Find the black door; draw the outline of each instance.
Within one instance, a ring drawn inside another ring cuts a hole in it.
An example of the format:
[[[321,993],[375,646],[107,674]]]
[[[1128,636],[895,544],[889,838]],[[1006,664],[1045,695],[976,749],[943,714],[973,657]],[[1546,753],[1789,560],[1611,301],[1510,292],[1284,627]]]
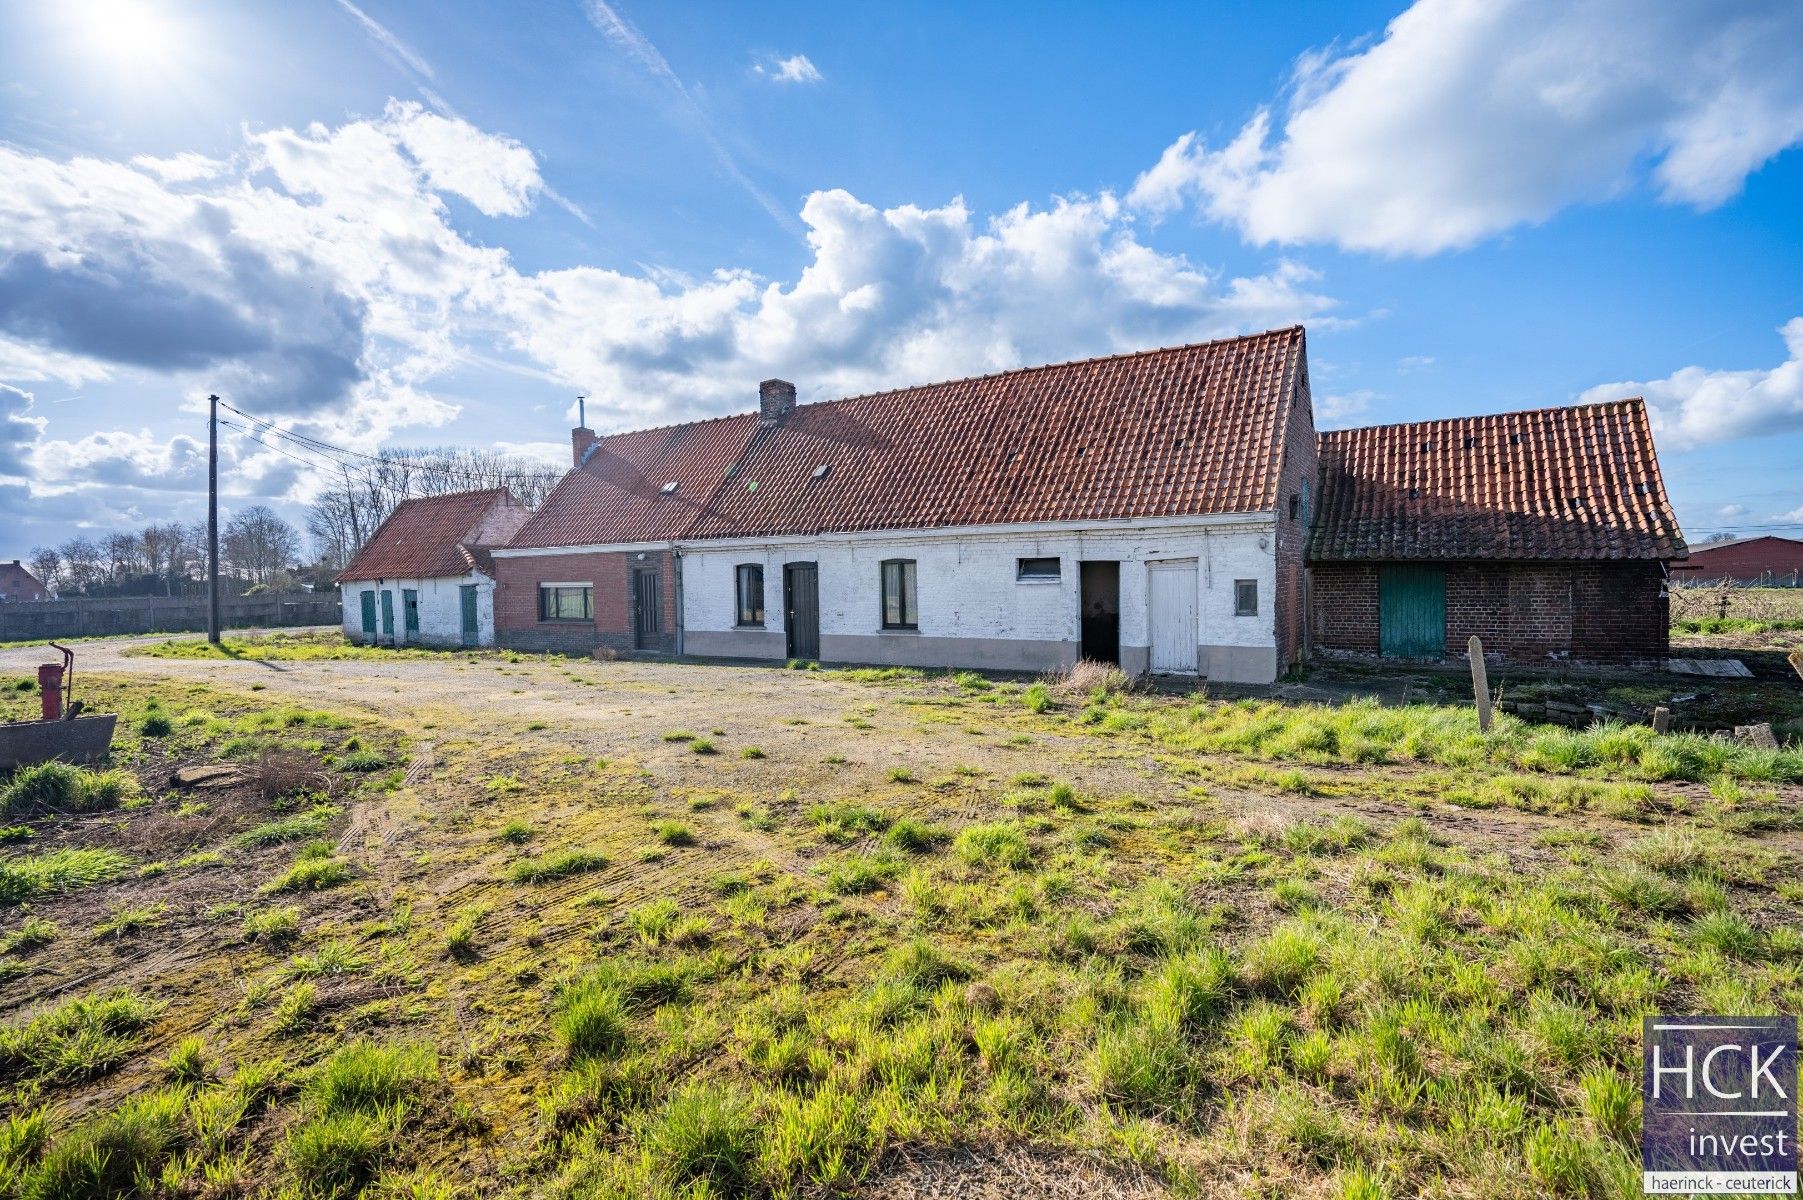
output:
[[[639,650],[657,650],[661,629],[661,609],[658,571],[649,569],[638,569],[633,572],[633,621],[634,649]]]
[[[790,563],[784,567],[785,616],[788,658],[803,660],[817,660],[819,656],[819,627],[817,569],[814,563]]]
[[[1080,628],[1080,652],[1083,659],[1114,664],[1119,664],[1119,582],[1120,564],[1116,561],[1082,561],[1079,568]]]

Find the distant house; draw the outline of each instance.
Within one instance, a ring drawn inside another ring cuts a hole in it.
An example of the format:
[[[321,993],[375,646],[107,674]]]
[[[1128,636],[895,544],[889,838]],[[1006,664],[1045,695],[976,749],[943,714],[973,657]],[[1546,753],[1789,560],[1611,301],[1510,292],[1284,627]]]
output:
[[[509,540],[526,522],[531,512],[503,487],[403,500],[335,579],[342,593],[345,636],[354,641],[388,645],[485,646],[494,644],[494,571],[491,551]]]
[[[1489,654],[1516,662],[1658,660],[1668,651],[1667,569],[1687,551],[1663,485],[1643,401],[1618,402],[1329,432],[1320,438],[1321,502],[1309,554],[1312,589],[1312,641],[1317,653],[1434,660],[1464,655],[1469,637],[1477,634]]]
[[[44,585],[16,558],[9,563],[0,563],[0,603],[13,602],[35,602],[48,600],[52,597]]]
[[[1674,568],[1674,579],[1681,584],[1714,584],[1726,580],[1737,584],[1796,587],[1803,586],[1803,540],[1776,536],[1757,536],[1715,542],[1693,547],[1686,562]]]

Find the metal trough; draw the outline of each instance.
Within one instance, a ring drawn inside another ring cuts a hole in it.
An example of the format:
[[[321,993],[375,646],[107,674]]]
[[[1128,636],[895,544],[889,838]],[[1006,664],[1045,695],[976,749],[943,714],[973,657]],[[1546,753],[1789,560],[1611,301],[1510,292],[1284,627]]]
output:
[[[79,763],[94,762],[109,755],[118,714],[102,714],[68,719],[28,721],[0,725],[0,773],[51,760]]]

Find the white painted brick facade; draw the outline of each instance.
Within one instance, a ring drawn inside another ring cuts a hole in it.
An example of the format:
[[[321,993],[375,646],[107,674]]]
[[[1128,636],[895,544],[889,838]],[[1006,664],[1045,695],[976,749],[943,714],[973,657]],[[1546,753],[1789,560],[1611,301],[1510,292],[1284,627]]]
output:
[[[349,641],[370,641],[362,627],[361,593],[369,590],[376,594],[376,640],[386,642],[381,633],[381,592],[392,592],[395,643],[455,647],[462,644],[461,585],[474,585],[477,589],[477,645],[488,646],[495,644],[494,601],[495,580],[475,570],[465,576],[409,580],[351,581],[341,585],[344,633]],[[415,631],[406,630],[403,591],[411,588],[418,592],[419,628]]]
[[[685,546],[682,550],[682,615],[685,634],[735,632],[735,566],[753,562],[764,566],[766,632],[783,630],[783,563],[812,561],[818,565],[821,637],[897,637],[881,628],[879,566],[886,559],[911,558],[917,562],[919,628],[916,637],[1068,644],[1074,648],[1080,637],[1079,560],[1120,561],[1120,641],[1124,652],[1149,645],[1147,562],[1163,559],[1197,559],[1199,648],[1270,649],[1275,663],[1273,522],[1267,515],[1152,524],[1099,523],[1093,528],[1002,533],[976,529]],[[1056,583],[1018,581],[1019,557],[1060,557],[1062,578]],[[1258,615],[1236,617],[1234,583],[1242,578],[1258,581]]]

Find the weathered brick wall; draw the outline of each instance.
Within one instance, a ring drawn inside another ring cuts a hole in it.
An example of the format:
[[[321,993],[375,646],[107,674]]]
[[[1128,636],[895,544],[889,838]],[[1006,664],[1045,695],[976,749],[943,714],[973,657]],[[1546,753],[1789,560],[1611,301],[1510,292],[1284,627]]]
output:
[[[497,581],[495,607],[496,637],[500,645],[521,650],[584,653],[604,644],[623,654],[633,652],[631,580],[633,568],[652,568],[658,572],[662,631],[644,653],[674,653],[676,647],[675,576],[669,551],[645,551],[642,558],[638,553],[584,553],[495,558]],[[593,587],[594,622],[540,621],[538,610],[539,586],[544,583],[590,583]]]
[[[1274,619],[1280,671],[1303,660],[1308,646],[1306,549],[1316,498],[1318,467],[1317,440],[1313,424],[1311,393],[1305,367],[1296,385],[1297,393],[1290,415],[1276,496],[1275,572]],[[1297,516],[1291,517],[1291,498],[1296,497]]]
[[[1545,663],[1558,653],[1580,661],[1617,662],[1663,658],[1669,650],[1668,607],[1659,564],[1651,562],[1507,563],[1448,563],[1447,570],[1447,657],[1459,658],[1472,634],[1481,637],[1487,654],[1522,663]],[[1379,564],[1318,563],[1312,567],[1313,645],[1321,653],[1369,656],[1379,654]]]

